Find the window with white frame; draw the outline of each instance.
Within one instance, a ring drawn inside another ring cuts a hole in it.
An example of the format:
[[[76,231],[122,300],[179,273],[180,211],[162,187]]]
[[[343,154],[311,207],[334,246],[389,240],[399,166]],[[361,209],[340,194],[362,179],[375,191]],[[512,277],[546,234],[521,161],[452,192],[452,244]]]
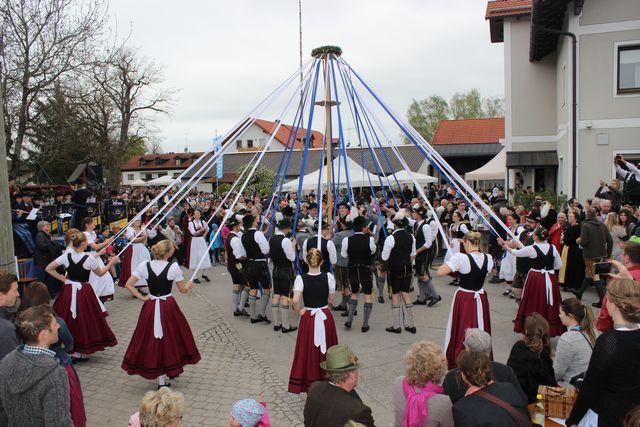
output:
[[[247,142],[247,148],[253,148],[254,144],[253,146],[254,142],[253,139],[248,139]]]
[[[617,54],[617,69],[618,73],[617,78],[617,93],[621,94],[630,93],[640,93],[640,45],[633,45],[619,46]]]
[[[136,178],[134,178],[134,174],[127,174],[127,179],[128,181],[132,181]]]
[[[237,149],[241,149],[242,147],[242,140],[237,140],[236,143],[236,147]]]
[[[182,159],[180,158],[176,158],[175,160],[175,164],[178,166],[180,166],[182,163]]]

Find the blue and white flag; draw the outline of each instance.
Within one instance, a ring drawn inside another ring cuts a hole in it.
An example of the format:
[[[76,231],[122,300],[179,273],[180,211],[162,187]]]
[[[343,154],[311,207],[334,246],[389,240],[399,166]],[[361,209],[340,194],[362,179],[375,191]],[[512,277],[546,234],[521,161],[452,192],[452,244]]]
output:
[[[217,179],[221,179],[223,176],[223,154],[221,154],[218,159],[216,164],[217,168]],[[214,153],[216,153],[222,149],[222,137],[214,137],[213,139]]]

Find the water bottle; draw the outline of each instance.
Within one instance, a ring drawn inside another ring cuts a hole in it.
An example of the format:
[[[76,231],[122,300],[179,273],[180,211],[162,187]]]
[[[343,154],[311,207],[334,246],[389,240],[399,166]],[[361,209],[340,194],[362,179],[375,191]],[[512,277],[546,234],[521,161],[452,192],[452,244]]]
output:
[[[533,423],[541,426],[545,426],[545,416],[544,405],[542,399],[542,395],[537,393],[537,399],[535,407],[533,414],[532,421]]]

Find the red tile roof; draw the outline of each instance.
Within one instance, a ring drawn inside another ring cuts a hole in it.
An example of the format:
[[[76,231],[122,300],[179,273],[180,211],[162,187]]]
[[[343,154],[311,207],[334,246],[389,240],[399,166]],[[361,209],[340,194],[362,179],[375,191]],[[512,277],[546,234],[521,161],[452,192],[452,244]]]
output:
[[[500,139],[504,139],[505,133],[504,127],[505,123],[504,118],[485,118],[481,119],[444,120],[439,123],[431,142],[433,144],[467,144],[490,143],[498,143]]]
[[[204,154],[204,152],[191,152],[187,153],[174,153],[152,154],[148,154],[141,156],[134,156],[122,165],[121,171],[136,170],[153,170],[176,169],[184,169],[192,164],[192,162]],[[177,159],[181,159],[181,164],[179,165],[175,164]],[[143,160],[147,164],[141,165]]]
[[[284,146],[286,146],[292,133],[295,133],[295,128],[291,125],[282,124],[275,135],[275,139],[280,142]],[[315,130],[311,130],[310,141],[310,148],[321,148],[323,145],[323,133]],[[266,133],[271,135],[278,123],[261,119],[256,119],[255,124],[259,127]],[[303,149],[307,131],[307,129],[299,128],[296,137],[294,144],[294,149]],[[335,138],[333,138],[333,143],[335,144],[339,141]]]
[[[494,0],[488,2],[485,19],[510,16],[521,16],[530,14],[532,9],[532,0]]]

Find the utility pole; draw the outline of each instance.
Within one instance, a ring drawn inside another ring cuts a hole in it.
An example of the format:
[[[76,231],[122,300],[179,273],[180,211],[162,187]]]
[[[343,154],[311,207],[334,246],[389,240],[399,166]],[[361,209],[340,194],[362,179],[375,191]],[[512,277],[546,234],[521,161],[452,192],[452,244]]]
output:
[[[0,269],[16,274],[14,250],[13,232],[11,216],[11,202],[9,192],[6,141],[4,118],[3,111],[0,115],[0,177],[0,237],[0,265]],[[0,88],[0,106],[4,105],[2,90]]]
[[[329,62],[331,53],[326,53],[323,58],[325,75],[326,76],[325,101],[325,138],[327,166],[326,170],[327,172],[327,206],[327,222],[331,228],[333,226],[332,220],[333,206],[332,181],[332,158],[331,151],[332,146],[331,135],[331,104],[330,75]]]

